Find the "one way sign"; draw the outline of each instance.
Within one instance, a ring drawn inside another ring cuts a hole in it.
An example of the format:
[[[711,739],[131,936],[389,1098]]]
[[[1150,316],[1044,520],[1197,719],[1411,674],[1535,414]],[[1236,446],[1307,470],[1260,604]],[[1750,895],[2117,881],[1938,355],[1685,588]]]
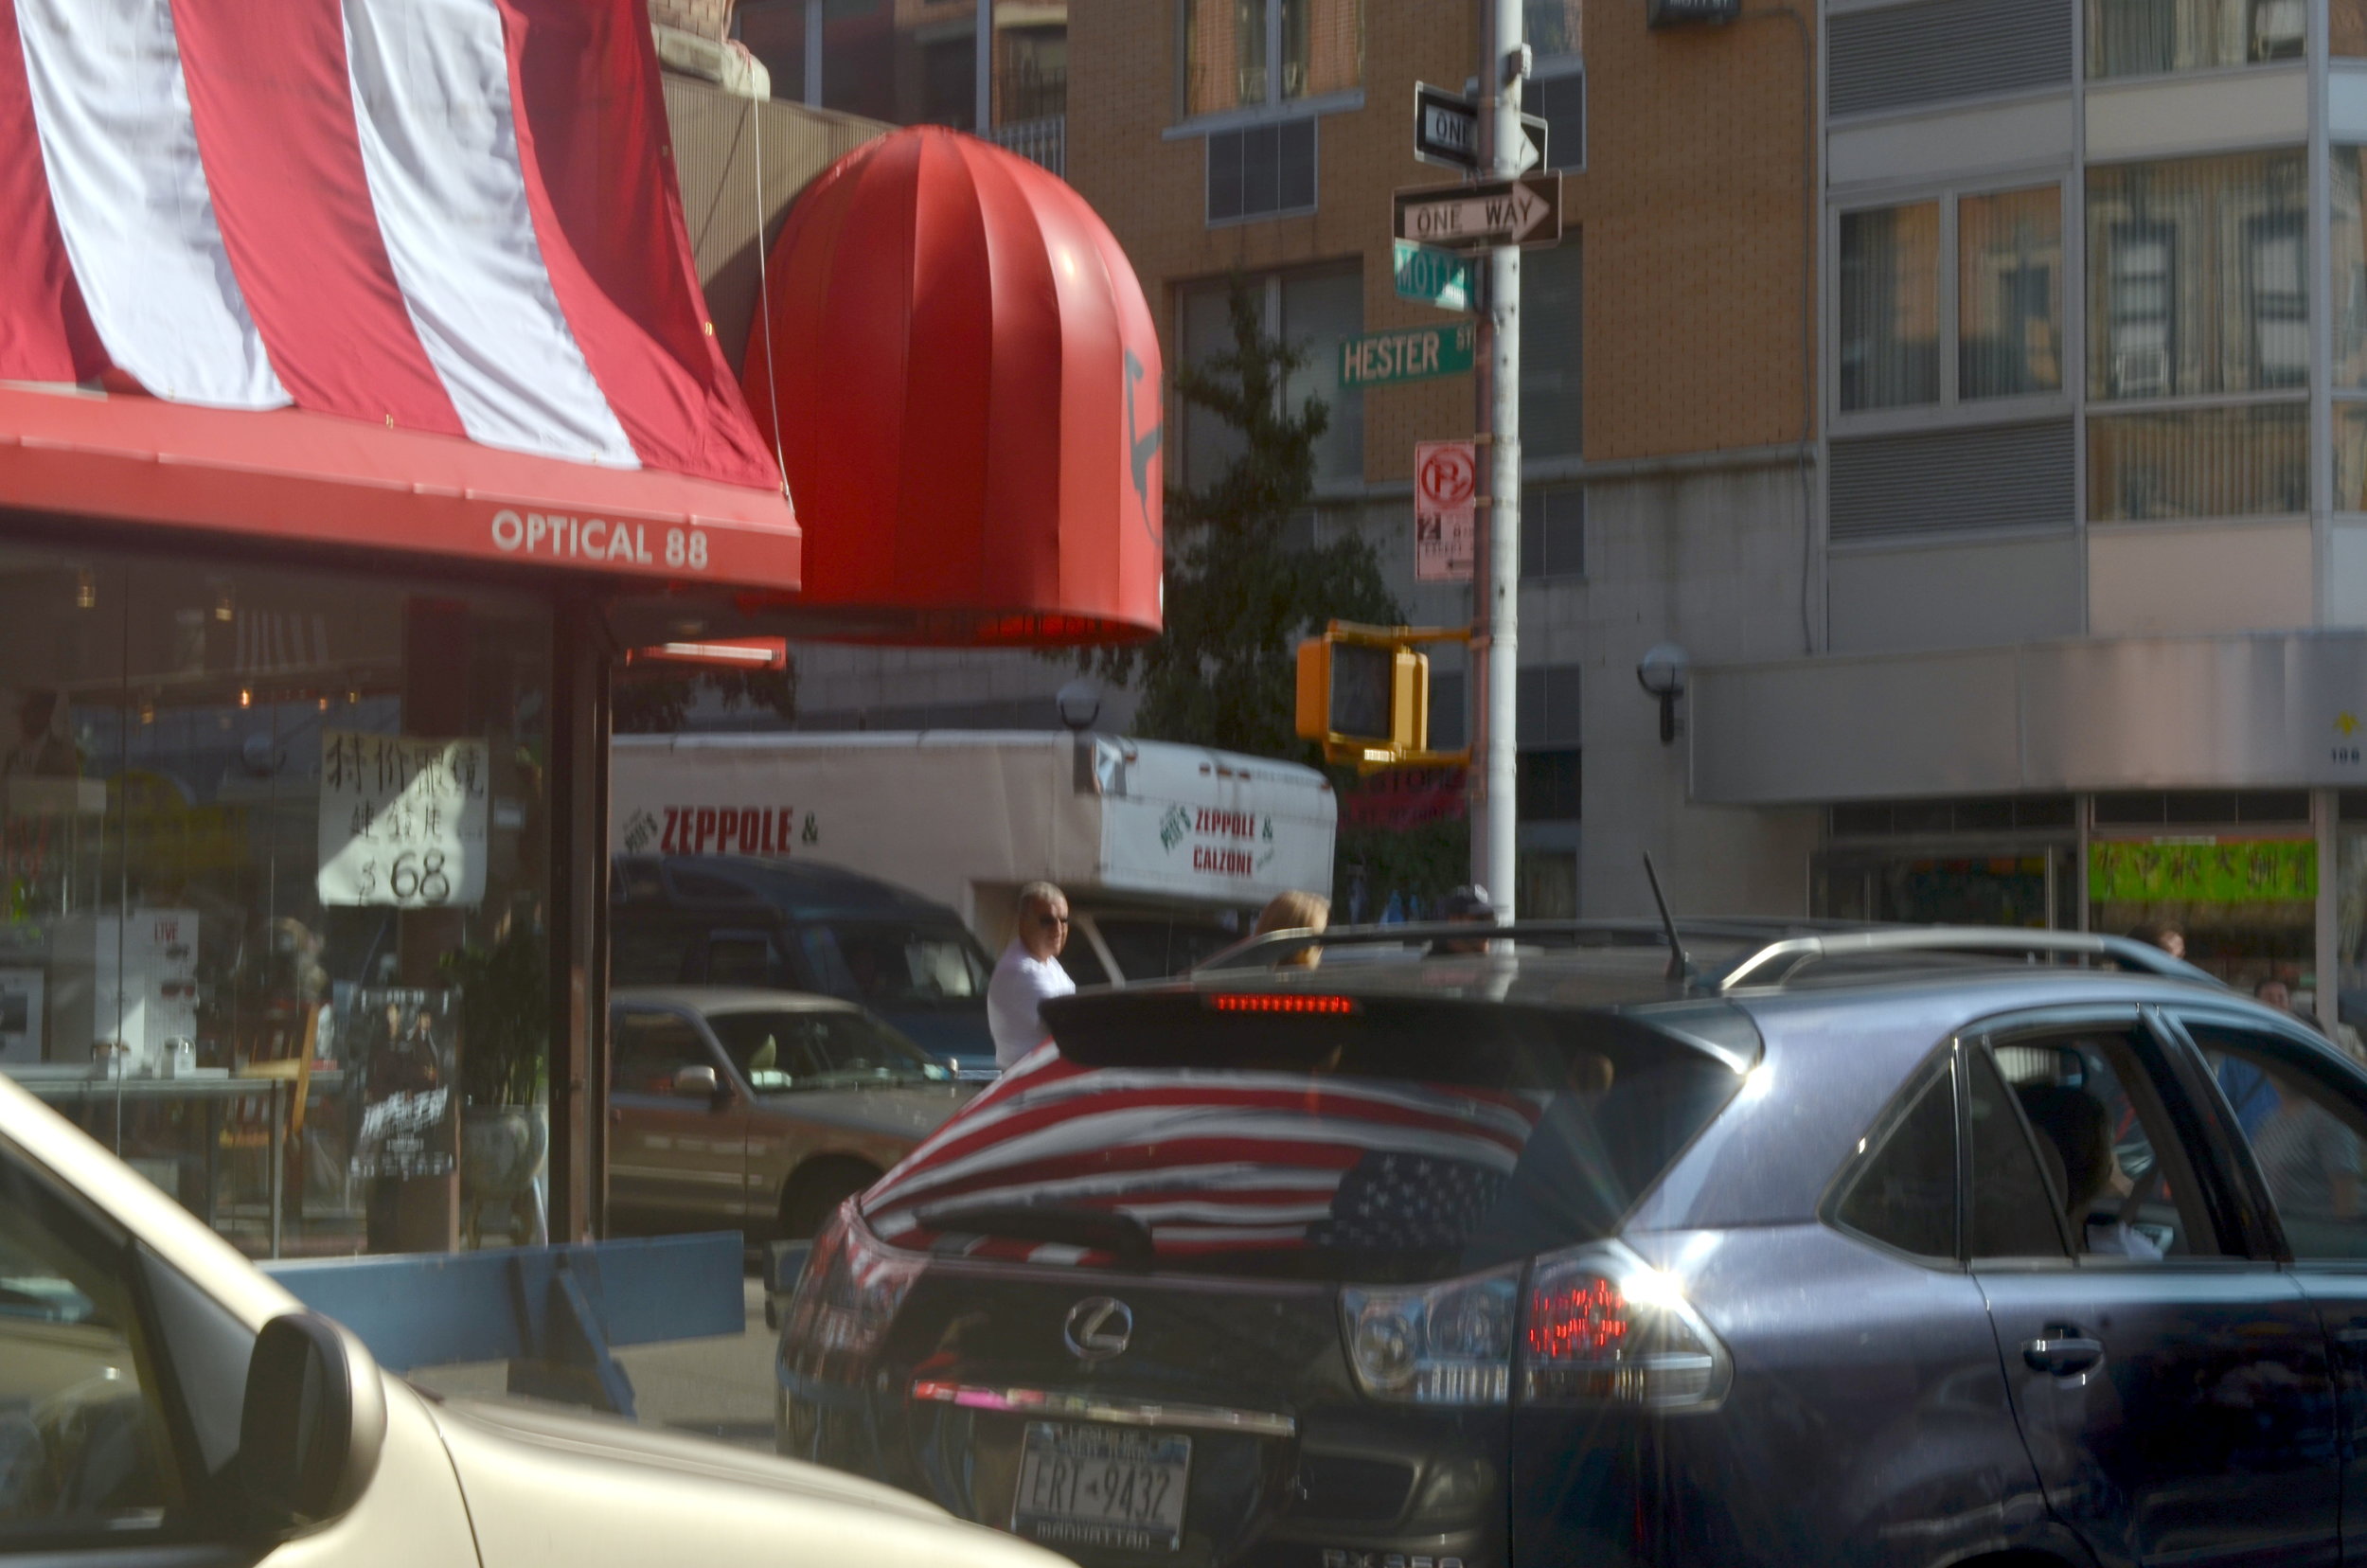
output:
[[[1396,238],[1451,249],[1493,245],[1549,246],[1561,239],[1561,175],[1556,173],[1446,186],[1402,188],[1394,193],[1394,230]]]
[[[1477,106],[1468,98],[1424,82],[1415,82],[1415,155],[1422,161],[1475,172],[1479,169]],[[1522,114],[1524,144],[1515,151],[1516,172],[1525,172],[1547,163],[1548,123],[1537,115]]]

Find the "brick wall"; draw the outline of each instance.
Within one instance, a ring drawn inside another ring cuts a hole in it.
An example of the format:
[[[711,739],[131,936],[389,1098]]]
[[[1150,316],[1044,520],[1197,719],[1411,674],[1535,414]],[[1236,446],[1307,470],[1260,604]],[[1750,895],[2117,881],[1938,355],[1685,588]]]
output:
[[[1641,0],[1616,0],[1587,14],[1589,169],[1566,177],[1565,225],[1584,249],[1586,455],[1600,461],[1794,439],[1801,427],[1802,120],[1805,66],[1797,29],[1784,14],[1749,15],[1728,28],[1647,32]],[[1211,229],[1204,223],[1204,142],[1161,135],[1177,119],[1177,0],[1099,0],[1070,8],[1069,178],[1106,219],[1134,262],[1172,346],[1175,284],[1226,273],[1363,259],[1366,330],[1443,320],[1439,312],[1396,298],[1389,273],[1390,193],[1398,186],[1446,182],[1450,172],[1416,162],[1410,151],[1412,83],[1459,84],[1472,72],[1477,19],[1469,0],[1365,0],[1364,108],[1321,120],[1316,213]],[[1473,419],[1468,377],[1364,393],[1366,479],[1408,480],[1414,441],[1468,434]]]

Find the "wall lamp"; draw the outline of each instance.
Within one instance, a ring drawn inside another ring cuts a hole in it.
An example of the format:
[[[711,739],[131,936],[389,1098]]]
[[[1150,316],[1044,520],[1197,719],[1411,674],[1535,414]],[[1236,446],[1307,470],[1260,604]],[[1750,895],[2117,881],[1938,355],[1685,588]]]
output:
[[[1635,668],[1639,684],[1646,692],[1658,700],[1660,711],[1660,739],[1663,744],[1672,743],[1677,734],[1675,705],[1686,688],[1689,657],[1683,648],[1671,642],[1654,645],[1645,653]]]

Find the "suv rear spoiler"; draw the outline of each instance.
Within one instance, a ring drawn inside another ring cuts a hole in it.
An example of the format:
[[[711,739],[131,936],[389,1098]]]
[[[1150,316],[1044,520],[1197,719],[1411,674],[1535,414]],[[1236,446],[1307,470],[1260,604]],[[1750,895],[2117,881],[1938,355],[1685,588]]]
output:
[[[1823,961],[1847,957],[1946,955],[2027,964],[2079,960],[2126,971],[2221,986],[2216,977],[2151,945],[2125,937],[2095,934],[1968,926],[1884,926],[1835,921],[1735,918],[1676,921],[1680,935],[1747,946],[1742,955],[1702,978],[1700,989],[1720,993],[1743,988],[1779,988]],[[1553,952],[1611,948],[1666,950],[1667,933],[1657,921],[1601,919],[1486,922],[1433,922],[1274,932],[1247,939],[1210,956],[1192,972],[1272,968],[1309,949],[1504,940]]]

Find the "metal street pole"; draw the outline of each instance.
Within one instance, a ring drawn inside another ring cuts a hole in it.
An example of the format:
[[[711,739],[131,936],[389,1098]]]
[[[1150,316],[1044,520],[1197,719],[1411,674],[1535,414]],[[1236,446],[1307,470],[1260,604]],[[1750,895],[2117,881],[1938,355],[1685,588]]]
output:
[[[1472,655],[1480,770],[1472,847],[1472,876],[1486,888],[1501,919],[1515,914],[1518,646],[1521,473],[1519,410],[1520,368],[1520,250],[1501,244],[1484,252],[1485,291],[1475,342],[1478,502],[1476,525]],[[1527,62],[1522,0],[1480,0],[1481,38],[1477,133],[1481,178],[1515,177],[1525,136],[1521,122],[1522,81]]]
[[[976,132],[982,137],[988,135],[993,125],[992,99],[992,74],[994,26],[994,0],[976,0],[974,53],[973,57]]]

